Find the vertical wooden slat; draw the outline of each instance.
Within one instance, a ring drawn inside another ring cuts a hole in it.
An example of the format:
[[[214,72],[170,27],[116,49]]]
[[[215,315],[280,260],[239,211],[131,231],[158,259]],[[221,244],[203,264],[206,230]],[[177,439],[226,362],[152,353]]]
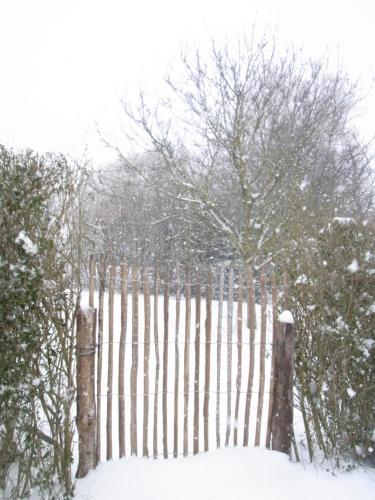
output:
[[[238,281],[237,311],[237,347],[238,357],[237,370],[236,387],[237,391],[236,398],[235,411],[234,440],[234,446],[238,446],[238,429],[239,409],[241,389],[242,367],[242,334],[243,312],[242,301],[243,303],[243,277],[241,272],[239,272]]]
[[[89,305],[90,307],[94,307],[94,299],[95,279],[95,258],[93,254],[90,255],[89,264]]]
[[[261,329],[259,357],[259,386],[258,393],[257,416],[256,425],[255,446],[259,446],[260,444],[261,427],[262,423],[263,407],[264,397],[265,375],[265,360],[266,350],[265,346],[266,338],[267,305],[266,276],[263,271],[260,276],[261,309]]]
[[[98,344],[97,375],[97,451],[96,461],[99,463],[101,456],[101,404],[102,394],[101,390],[103,355],[103,328],[104,322],[103,318],[104,306],[105,274],[105,267],[104,256],[101,254],[99,264],[99,299],[98,322]]]
[[[163,421],[163,450],[164,458],[168,458],[168,415],[167,411],[168,371],[168,360],[169,338],[169,282],[168,284],[169,277],[167,273],[164,285],[164,301],[163,305],[164,313],[164,338],[163,361],[163,397],[162,401]]]
[[[143,426],[143,457],[149,457],[148,444],[148,436],[149,414],[149,368],[150,346],[150,290],[147,267],[145,270],[144,268],[143,279],[144,305],[144,382],[144,403]]]
[[[177,265],[176,276],[176,314],[175,337],[175,372],[174,395],[174,437],[173,454],[176,459],[178,455],[178,412],[179,404],[178,406],[179,399],[178,395],[179,387],[179,334],[180,312],[180,287],[179,268]]]
[[[106,429],[107,441],[107,451],[106,455],[107,461],[112,459],[112,406],[113,390],[113,334],[114,294],[115,272],[115,262],[112,256],[109,278],[108,303],[108,329],[109,333],[108,340],[108,367],[107,390],[107,425]]]
[[[200,341],[201,319],[201,290],[200,275],[198,271],[196,274],[195,299],[195,361],[194,384],[194,410],[193,433],[193,453],[196,454],[199,452],[199,381],[200,359]]]
[[[184,457],[188,455],[188,420],[189,397],[189,373],[190,351],[190,337],[191,315],[191,296],[190,273],[188,270],[186,274],[185,295],[185,305],[186,309],[185,318],[185,331],[184,354],[184,413],[183,436],[183,451]]]
[[[231,431],[231,423],[232,417],[231,412],[232,400],[231,396],[232,390],[232,350],[233,328],[233,269],[229,269],[228,286],[228,299],[227,322],[227,420],[226,435],[225,446],[229,446],[229,442]]]
[[[221,390],[221,354],[222,332],[223,303],[224,289],[224,272],[223,268],[220,269],[219,286],[219,303],[218,307],[217,340],[217,368],[216,401],[216,445],[219,449],[221,440],[220,431],[220,412]]]
[[[118,421],[119,429],[119,454],[120,458],[125,457],[125,375],[124,371],[126,338],[127,324],[127,272],[126,263],[122,261],[121,268],[121,272],[120,276],[121,280],[121,328],[120,333],[119,356],[118,390],[118,405],[119,423]]]
[[[212,272],[210,269],[207,275],[206,298],[206,309],[205,332],[205,380],[204,403],[203,413],[204,415],[204,451],[208,451],[209,445],[209,409],[210,381],[211,341],[212,319],[212,298],[213,276]]]
[[[273,327],[272,334],[272,356],[271,367],[270,386],[269,401],[268,418],[267,427],[266,444],[266,448],[270,449],[271,437],[271,428],[273,408],[274,379],[275,361],[275,344],[277,335],[276,331],[277,325],[277,291],[276,278],[274,273],[272,273],[271,278],[272,302],[272,323]]]
[[[248,293],[247,316],[248,327],[250,331],[249,354],[249,367],[245,409],[244,430],[243,446],[248,446],[249,436],[249,420],[252,396],[254,375],[254,363],[255,359],[254,352],[255,330],[255,294],[252,271],[249,268],[248,275]]]
[[[131,454],[136,456],[138,452],[137,447],[137,388],[138,366],[138,287],[138,270],[136,266],[132,266],[132,271],[132,355],[131,378],[130,384],[131,400],[131,421],[130,430]]]
[[[155,274],[154,295],[154,321],[153,327],[154,333],[155,355],[156,362],[155,375],[154,403],[153,442],[153,455],[156,460],[158,457],[158,411],[159,389],[160,361],[159,345],[158,328],[158,307],[159,285],[159,271],[157,267]]]

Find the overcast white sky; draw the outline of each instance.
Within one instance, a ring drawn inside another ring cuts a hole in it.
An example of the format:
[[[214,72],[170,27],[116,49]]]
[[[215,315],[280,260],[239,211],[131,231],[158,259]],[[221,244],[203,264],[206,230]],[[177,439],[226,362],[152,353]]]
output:
[[[258,28],[272,29],[276,27],[283,42],[291,42],[298,46],[304,45],[305,55],[322,56],[328,48],[333,58],[340,56],[346,69],[353,79],[359,77],[364,91],[368,91],[375,76],[375,0],[130,0],[0,0],[0,143],[19,148],[30,147],[39,151],[61,151],[79,157],[88,146],[88,154],[97,163],[111,157],[100,144],[94,130],[96,120],[105,132],[118,120],[118,97],[136,88],[139,81],[154,81],[162,74],[166,64],[178,56],[181,47],[206,44],[208,35],[234,37],[250,31],[256,19]],[[363,103],[358,124],[366,138],[375,135],[375,87]]]

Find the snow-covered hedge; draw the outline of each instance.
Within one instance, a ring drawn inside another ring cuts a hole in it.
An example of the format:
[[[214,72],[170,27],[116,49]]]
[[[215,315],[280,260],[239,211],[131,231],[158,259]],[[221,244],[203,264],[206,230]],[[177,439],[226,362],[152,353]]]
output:
[[[73,325],[77,294],[72,288],[72,276],[79,276],[73,270],[76,260],[72,228],[72,217],[75,210],[75,194],[81,182],[81,173],[70,166],[64,158],[53,156],[40,157],[30,152],[18,154],[0,147],[0,320],[1,349],[0,358],[0,494],[7,498],[23,498],[29,496],[31,489],[38,489],[46,499],[61,498],[71,492],[70,472],[71,450],[71,407],[74,395],[74,386],[72,376],[73,350]]]
[[[314,440],[327,455],[351,455],[375,464],[375,285],[374,231],[370,224],[357,223],[352,220],[336,218],[333,222],[325,227],[316,239],[312,240],[294,271],[292,293],[297,335],[296,352],[296,372],[299,402],[307,430],[311,454]]]

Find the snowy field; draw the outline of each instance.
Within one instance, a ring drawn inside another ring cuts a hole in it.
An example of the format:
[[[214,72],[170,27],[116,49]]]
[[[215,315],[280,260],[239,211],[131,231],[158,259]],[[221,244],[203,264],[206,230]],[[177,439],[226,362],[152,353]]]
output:
[[[250,418],[249,448],[233,447],[233,429],[237,424],[239,445],[242,445],[245,398],[249,361],[249,334],[246,324],[246,303],[243,304],[243,327],[242,378],[240,408],[238,422],[233,421],[236,395],[237,347],[232,345],[232,411],[230,444],[228,448],[216,450],[215,422],[217,366],[216,362],[218,301],[212,301],[212,331],[209,441],[211,451],[186,458],[153,460],[129,456],[130,446],[130,378],[131,356],[131,295],[128,296],[128,313],[125,368],[126,446],[126,458],[118,461],[118,421],[117,417],[118,369],[118,343],[120,335],[120,295],[115,293],[113,412],[113,460],[105,463],[106,441],[106,409],[108,337],[108,294],[105,295],[101,439],[101,464],[85,478],[77,481],[76,498],[80,500],[151,500],[242,500],[273,500],[331,499],[350,500],[375,499],[375,470],[361,468],[349,473],[328,470],[323,466],[316,467],[306,462],[302,464],[292,463],[286,455],[264,449],[268,407],[271,345],[267,345],[265,394],[260,448],[253,448],[256,420],[259,377],[260,306],[256,305],[257,325],[255,344],[255,373]],[[173,449],[173,417],[175,345],[175,300],[172,296],[169,303],[168,386],[168,449],[171,456]],[[220,412],[221,422],[221,442],[224,447],[227,418],[227,329],[228,309],[225,301],[223,311]],[[144,345],[143,296],[139,296],[138,428],[138,450],[141,455],[143,428],[143,361]],[[183,399],[183,370],[185,302],[181,299],[179,343],[179,453],[182,453]],[[189,453],[193,452],[193,419],[195,354],[194,350],[195,328],[195,302],[192,298],[190,362],[189,435]],[[203,446],[203,404],[205,337],[204,327],[205,315],[205,302],[202,298],[201,309],[200,379],[200,451]],[[150,393],[154,391],[155,359],[153,337],[153,297],[151,297]],[[162,382],[163,372],[161,367],[159,385],[158,452],[162,455]],[[163,357],[163,299],[160,295],[158,302],[158,315],[160,358],[161,364]],[[149,427],[148,442],[150,454],[152,449],[154,395],[150,395]],[[233,342],[237,342],[237,304],[235,301],[233,313]],[[267,343],[271,342],[272,320],[270,306],[267,313]],[[295,419],[297,439],[301,431],[297,414]],[[82,304],[87,305],[87,295],[84,294]],[[97,308],[97,295],[94,304]],[[306,454],[300,449],[302,457]]]
[[[375,471],[361,469],[347,473],[335,473],[316,470],[312,465],[304,466],[289,461],[288,457],[280,453],[262,449],[227,448],[183,459],[156,460],[137,458],[129,458],[101,464],[85,478],[77,481],[76,498],[80,500],[258,500],[368,500],[375,499]]]

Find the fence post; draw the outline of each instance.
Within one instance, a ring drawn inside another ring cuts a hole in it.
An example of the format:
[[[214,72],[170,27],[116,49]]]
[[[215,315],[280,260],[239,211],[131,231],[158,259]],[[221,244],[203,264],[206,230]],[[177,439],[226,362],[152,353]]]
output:
[[[167,397],[168,389],[168,362],[169,340],[169,273],[167,272],[165,276],[163,295],[163,310],[164,328],[163,351],[163,388],[162,407],[163,429],[163,454],[164,458],[168,459],[168,413],[167,415],[168,407],[167,403],[168,399]]]
[[[242,375],[242,334],[243,312],[242,301],[243,303],[243,281],[242,272],[240,271],[238,275],[238,284],[237,307],[237,348],[238,356],[237,369],[236,388],[237,392],[236,395],[235,414],[234,419],[235,423],[234,430],[234,438],[233,442],[234,446],[238,446],[238,426],[239,410],[241,389]]]
[[[245,415],[244,422],[244,427],[243,446],[247,448],[249,440],[249,423],[253,388],[255,364],[255,348],[254,344],[255,340],[256,320],[255,297],[255,292],[252,272],[250,268],[248,271],[248,276],[247,280],[248,284],[247,309],[247,326],[249,330],[249,367],[246,397]]]
[[[156,460],[158,457],[158,403],[159,383],[160,361],[159,343],[158,330],[158,306],[159,284],[159,271],[157,266],[155,273],[154,294],[154,316],[153,320],[154,332],[155,359],[156,363],[155,368],[155,378],[154,401],[154,410],[153,433],[153,455]]]
[[[218,321],[217,325],[217,373],[216,396],[216,444],[217,448],[220,448],[221,439],[220,426],[220,422],[221,384],[221,354],[222,332],[223,305],[224,293],[224,270],[221,266],[220,270],[219,287]]]
[[[277,325],[277,288],[276,277],[274,273],[272,273],[271,278],[272,300],[272,355],[271,364],[270,385],[268,418],[267,423],[266,448],[269,449],[271,441],[271,430],[273,406],[274,379],[275,350],[276,333]]]
[[[176,459],[178,455],[178,429],[179,407],[179,398],[178,394],[179,390],[179,372],[180,368],[179,359],[179,334],[180,312],[180,287],[179,268],[177,265],[176,274],[176,315],[175,338],[175,371],[174,394],[174,441],[173,454]]]
[[[130,440],[131,442],[131,455],[137,456],[138,452],[137,443],[137,390],[138,368],[138,354],[139,348],[138,344],[139,340],[138,333],[138,267],[133,265],[132,270],[132,346],[132,361],[130,378],[131,406]]]
[[[79,463],[76,475],[77,478],[81,478],[87,475],[88,471],[96,467],[96,414],[95,391],[95,356],[96,350],[95,346],[96,338],[96,309],[90,307],[85,309],[80,309],[77,316],[77,345],[76,349],[77,363],[77,425],[79,437]]]
[[[144,386],[144,395],[143,399],[144,403],[143,424],[143,457],[149,457],[148,442],[149,412],[149,369],[150,347],[150,318],[151,314],[150,295],[150,290],[148,274],[148,270],[146,267],[143,272],[143,281],[144,303],[144,374],[143,378]]]
[[[119,440],[119,457],[121,458],[125,456],[125,365],[125,352],[127,328],[127,317],[128,295],[127,268],[124,260],[121,265],[121,323],[120,334],[119,355],[118,388],[118,408]]]
[[[113,388],[113,372],[114,374],[113,358],[114,344],[113,346],[114,334],[114,299],[115,277],[115,262],[114,257],[112,257],[109,277],[108,296],[108,364],[107,387],[107,413],[106,436],[107,440],[106,455],[106,460],[112,460],[112,454],[113,445],[112,441],[112,430]]]
[[[95,280],[95,256],[91,253],[89,260],[89,305],[90,307],[94,307],[94,300]]]
[[[204,406],[203,410],[204,414],[204,451],[208,451],[209,445],[209,410],[210,388],[211,344],[212,316],[212,302],[213,274],[210,268],[207,275],[206,296],[206,304],[205,337],[205,375],[204,398]]]
[[[189,409],[189,385],[190,375],[189,371],[190,365],[190,338],[191,316],[191,276],[189,271],[186,272],[185,295],[186,304],[185,309],[185,329],[184,352],[184,398],[183,441],[183,454],[186,458],[188,454],[189,445],[188,438]]]
[[[265,365],[266,349],[265,345],[266,341],[267,307],[267,300],[266,277],[265,273],[261,271],[260,278],[261,309],[261,326],[260,347],[259,356],[260,354],[259,365],[259,383],[258,398],[257,411],[256,426],[255,445],[256,447],[260,445],[260,441],[262,422],[264,396],[265,376]]]
[[[98,317],[98,340],[97,351],[98,355],[97,360],[97,439],[96,460],[99,464],[101,456],[101,413],[102,387],[102,371],[103,349],[103,329],[104,307],[105,276],[105,264],[104,255],[101,254],[99,264],[99,294]]]
[[[289,454],[290,452],[293,429],[293,373],[294,327],[292,318],[282,314],[277,324],[275,344],[274,384],[273,391],[273,402],[271,424],[272,449]]]
[[[228,282],[228,295],[227,318],[227,422],[226,433],[225,446],[228,447],[231,433],[232,417],[232,403],[231,405],[232,397],[232,366],[233,362],[232,357],[232,350],[233,328],[233,298],[234,276],[234,272],[232,267],[229,271]]]
[[[195,456],[199,451],[199,418],[200,414],[199,409],[199,391],[200,369],[200,343],[201,321],[201,289],[200,276],[199,271],[196,272],[195,299],[195,360],[194,383],[194,409],[193,432],[193,452]]]

